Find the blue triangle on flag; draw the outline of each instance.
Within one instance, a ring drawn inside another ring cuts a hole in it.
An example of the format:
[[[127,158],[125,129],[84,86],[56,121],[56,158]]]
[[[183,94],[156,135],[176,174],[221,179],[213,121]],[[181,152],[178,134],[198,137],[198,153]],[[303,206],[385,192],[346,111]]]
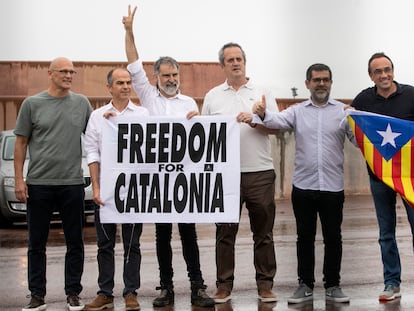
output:
[[[387,161],[393,157],[414,135],[414,122],[396,118],[374,115],[351,115],[357,125],[364,133],[375,147]],[[386,132],[390,130],[394,138],[389,142],[384,143],[384,137],[380,133]]]

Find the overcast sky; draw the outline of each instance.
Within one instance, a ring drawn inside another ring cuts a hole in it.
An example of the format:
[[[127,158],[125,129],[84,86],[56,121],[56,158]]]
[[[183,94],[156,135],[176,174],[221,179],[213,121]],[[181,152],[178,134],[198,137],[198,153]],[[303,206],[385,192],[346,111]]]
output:
[[[402,83],[414,84],[414,69],[413,65],[414,47],[413,39],[414,27],[413,9],[414,1],[410,0],[201,0],[142,0],[133,2],[129,0],[0,0],[0,61],[48,61],[58,56],[65,56],[75,61],[126,61],[124,49],[124,30],[121,22],[122,16],[127,14],[128,4],[138,6],[134,27],[137,46],[143,61],[154,61],[160,56],[170,55],[180,61],[217,61],[217,52],[223,44],[231,41],[239,43],[247,53],[247,72],[255,82],[272,90],[277,97],[292,97],[291,87],[298,87],[298,97],[308,97],[308,90],[304,87],[305,72],[308,66],[316,62],[323,62],[332,68],[334,82],[331,93],[334,98],[352,98],[362,89],[372,85],[367,73],[367,61],[374,52],[383,51],[391,57],[395,66],[395,79]]]

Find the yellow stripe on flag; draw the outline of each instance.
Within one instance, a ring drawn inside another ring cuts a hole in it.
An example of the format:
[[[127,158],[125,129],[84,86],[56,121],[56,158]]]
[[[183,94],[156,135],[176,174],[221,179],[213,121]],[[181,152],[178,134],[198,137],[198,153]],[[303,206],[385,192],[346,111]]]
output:
[[[349,115],[348,114],[347,119],[349,124],[351,129],[352,129],[352,130],[355,136],[355,123],[353,118]]]
[[[364,151],[364,156],[368,164],[372,171],[374,171],[373,163],[374,157],[374,147],[372,143],[369,140],[365,134],[363,139]]]
[[[412,149],[411,144],[411,139],[406,145],[401,148],[401,167],[403,168],[401,171],[401,177],[405,195],[405,196],[409,202],[414,203],[414,195],[413,186],[411,180],[411,175],[412,169],[411,164],[411,153]]]
[[[393,179],[393,173],[392,158],[389,160],[388,161],[383,158],[382,159],[382,180],[385,184],[394,189],[395,189],[395,187]]]

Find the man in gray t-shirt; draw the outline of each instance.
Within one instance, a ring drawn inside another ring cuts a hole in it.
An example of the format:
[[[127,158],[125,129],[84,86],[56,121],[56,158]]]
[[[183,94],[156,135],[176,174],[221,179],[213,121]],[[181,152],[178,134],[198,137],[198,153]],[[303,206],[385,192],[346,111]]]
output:
[[[72,79],[75,73],[72,62],[65,58],[57,58],[51,62],[48,72],[49,86],[47,90],[25,99],[19,112],[14,132],[16,136],[14,159],[15,173],[15,193],[18,200],[27,204],[27,218],[29,238],[28,249],[28,284],[31,295],[31,299],[28,305],[24,307],[22,311],[47,309],[44,299],[46,292],[46,247],[51,217],[54,211],[58,211],[61,217],[67,248],[65,260],[65,290],[69,310],[82,310],[84,306],[78,296],[82,289],[81,280],[84,263],[83,228],[84,210],[84,197],[83,176],[81,166],[82,149],[81,142],[81,135],[85,130],[89,116],[92,111],[91,105],[85,96],[71,92]],[[26,181],[23,175],[23,167],[27,151],[29,147],[30,159]]]

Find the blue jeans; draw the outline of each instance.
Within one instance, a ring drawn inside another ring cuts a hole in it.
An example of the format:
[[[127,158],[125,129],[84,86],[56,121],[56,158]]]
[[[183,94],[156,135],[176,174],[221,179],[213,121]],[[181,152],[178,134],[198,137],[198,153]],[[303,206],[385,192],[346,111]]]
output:
[[[319,214],[321,224],[324,246],[324,264],[323,262],[324,287],[327,288],[340,285],[340,274],[342,255],[342,245],[341,226],[343,218],[344,191],[334,192],[311,190],[304,190],[293,186],[292,195],[292,203],[296,221],[297,233],[297,251],[298,273],[299,281],[301,281],[313,289],[315,280],[314,274],[315,262],[315,239],[317,228],[317,218]]]
[[[46,296],[46,246],[48,238],[50,223],[53,212],[57,210],[59,212],[62,223],[66,245],[65,266],[65,295],[74,294],[78,295],[82,290],[81,279],[84,266],[84,248],[83,237],[84,215],[84,185],[48,186],[28,185],[27,217],[29,241],[28,246],[28,283],[31,294],[42,297]]]
[[[160,284],[162,289],[173,287],[173,283],[172,250],[171,246],[172,230],[172,223],[156,223],[156,248],[160,274]],[[177,223],[182,245],[182,252],[187,268],[188,276],[191,282],[203,283],[202,273],[200,267],[200,262],[199,249],[197,239],[196,228],[194,223]]]
[[[375,207],[379,228],[379,241],[383,265],[383,269],[384,285],[390,285],[399,286],[401,282],[401,266],[399,253],[396,240],[396,192],[381,181],[377,177],[370,176],[370,185]],[[414,236],[414,210],[403,200],[411,230]]]
[[[98,294],[103,294],[109,297],[113,297],[115,266],[115,252],[114,250],[116,242],[117,224],[105,223],[100,223],[99,206],[95,210],[95,224],[97,235],[98,253],[97,257],[99,273],[98,280],[99,289]],[[140,287],[140,267],[141,263],[140,238],[142,231],[142,223],[134,224],[121,224],[121,228],[123,245],[123,280],[124,282],[123,297],[130,293],[136,294],[136,290]]]

